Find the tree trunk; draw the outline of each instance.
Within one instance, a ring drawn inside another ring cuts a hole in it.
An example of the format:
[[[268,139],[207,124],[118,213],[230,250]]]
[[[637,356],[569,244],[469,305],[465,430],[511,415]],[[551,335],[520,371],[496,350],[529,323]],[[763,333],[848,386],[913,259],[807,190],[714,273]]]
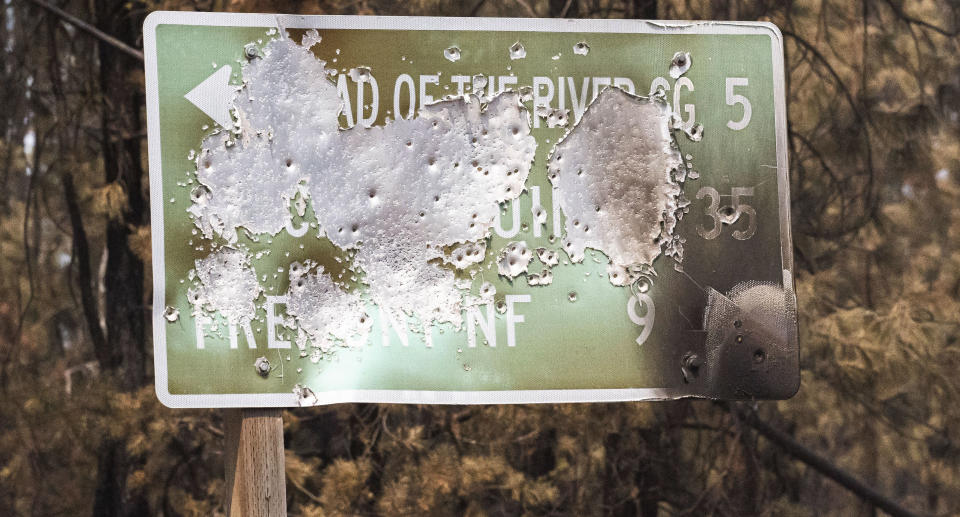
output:
[[[657,0],[630,0],[627,4],[627,18],[648,19],[658,19],[658,4]]]
[[[94,350],[95,356],[103,369],[109,365],[112,359],[109,346],[100,325],[100,316],[97,309],[97,302],[93,290],[93,279],[89,253],[89,245],[78,200],[78,196],[73,181],[72,174],[68,172],[61,175],[65,201],[70,219],[72,234],[72,249],[75,259],[82,307],[85,321],[89,331]]]
[[[130,248],[128,240],[132,229],[147,222],[147,203],[142,190],[143,167],[140,138],[127,136],[140,133],[143,96],[139,86],[130,84],[128,80],[131,70],[141,66],[112,46],[99,44],[99,52],[102,101],[101,130],[104,178],[107,183],[115,182],[122,187],[127,199],[122,215],[107,222],[106,239],[108,258],[105,280],[107,321],[107,340],[114,354],[110,367],[119,367],[122,387],[126,390],[134,390],[146,384],[146,309],[144,305],[144,264]],[[139,34],[140,20],[135,20],[124,7],[124,2],[115,0],[96,0],[96,21],[99,29],[133,46]]]
[[[578,0],[553,0],[549,0],[549,17],[564,17],[568,18],[577,16],[578,12]],[[567,8],[567,2],[570,1],[570,6]],[[563,11],[566,8],[566,12]]]
[[[146,323],[148,314],[144,302],[144,265],[129,246],[129,237],[133,229],[147,222],[147,204],[142,188],[143,167],[139,137],[130,137],[140,133],[143,96],[140,87],[128,81],[132,71],[141,67],[140,63],[110,45],[100,44],[98,49],[102,112],[101,117],[102,154],[105,182],[119,184],[127,197],[121,216],[108,219],[106,230],[107,265],[104,281],[107,330],[106,343],[109,351],[102,368],[116,372],[122,389],[126,391],[134,391],[147,384],[146,369]],[[141,467],[144,459],[129,454],[123,441],[106,439],[101,446],[94,514],[102,517],[148,515],[149,509],[143,490],[129,488],[126,483],[129,473]],[[136,45],[142,19],[132,16],[121,0],[94,0],[96,27],[130,45]]]
[[[145,516],[151,514],[145,494],[142,490],[134,491],[127,490],[126,481],[132,462],[128,455],[125,442],[108,438],[101,443],[98,453],[97,482],[92,515],[99,517],[112,517],[116,516],[131,517]]]

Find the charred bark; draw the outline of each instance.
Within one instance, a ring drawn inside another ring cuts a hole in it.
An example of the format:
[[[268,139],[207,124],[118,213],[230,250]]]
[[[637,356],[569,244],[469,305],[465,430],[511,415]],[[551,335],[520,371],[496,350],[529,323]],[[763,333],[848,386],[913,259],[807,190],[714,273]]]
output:
[[[129,82],[130,75],[140,67],[140,62],[114,45],[100,43],[98,49],[101,102],[101,146],[105,182],[120,185],[127,200],[120,216],[108,218],[106,225],[107,268],[104,279],[107,320],[106,342],[110,350],[110,359],[123,390],[134,391],[146,384],[147,334],[144,284],[145,266],[129,245],[130,234],[148,221],[148,210],[142,182],[143,174],[140,137],[127,137],[122,135],[138,135],[142,126],[141,115],[143,96],[139,86]],[[129,453],[124,442],[106,439],[101,446],[94,514],[111,517],[145,515],[150,514],[144,491],[127,486],[128,475],[142,466],[144,459]],[[96,28],[131,46],[136,45],[142,20],[132,15],[124,2],[117,0],[94,0]]]
[[[119,375],[122,388],[132,391],[146,384],[146,314],[144,302],[144,265],[128,244],[131,230],[147,222],[147,203],[143,192],[142,179],[144,172],[141,162],[141,144],[139,138],[115,138],[116,135],[137,135],[142,125],[141,112],[143,98],[140,88],[129,83],[130,71],[139,65],[115,47],[101,43],[99,47],[101,102],[101,140],[105,182],[121,185],[128,201],[120,217],[108,219],[106,231],[107,263],[105,282],[107,321],[107,341],[119,356]],[[98,29],[132,45],[138,37],[140,22],[130,15],[123,3],[115,0],[95,0],[96,20]]]
[[[82,215],[72,177],[69,173],[63,175],[62,179],[65,201],[70,219],[72,234],[72,250],[80,293],[80,300],[84,317],[91,339],[95,356],[103,370],[119,367],[119,357],[113,353],[114,349],[108,346],[106,338],[100,325],[100,316],[97,310],[97,303],[93,290],[93,279],[90,261],[90,254],[88,238],[83,224]]]

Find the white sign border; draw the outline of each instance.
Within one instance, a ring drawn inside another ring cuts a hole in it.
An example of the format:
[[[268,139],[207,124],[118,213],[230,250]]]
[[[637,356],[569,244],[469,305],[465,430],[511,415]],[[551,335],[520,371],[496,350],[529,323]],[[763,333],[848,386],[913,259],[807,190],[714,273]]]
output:
[[[463,31],[590,32],[656,34],[764,34],[771,38],[781,242],[781,255],[788,300],[793,301],[793,253],[790,219],[787,155],[783,39],[781,32],[774,24],[766,22],[698,22],[577,19],[407,17],[207,13],[158,11],[147,16],[143,25],[151,203],[153,287],[153,317],[155,388],[160,402],[171,408],[291,407],[299,406],[297,395],[290,393],[243,394],[170,394],[168,384],[167,353],[164,312],[166,290],[164,265],[162,175],[156,35],[156,26],[164,24],[246,27],[276,27],[281,30],[288,29],[449,30]],[[343,403],[497,404],[604,402],[671,399],[691,395],[686,390],[659,388],[624,389],[515,390],[511,391],[349,390],[316,392],[320,405]],[[796,334],[790,338],[796,344]]]

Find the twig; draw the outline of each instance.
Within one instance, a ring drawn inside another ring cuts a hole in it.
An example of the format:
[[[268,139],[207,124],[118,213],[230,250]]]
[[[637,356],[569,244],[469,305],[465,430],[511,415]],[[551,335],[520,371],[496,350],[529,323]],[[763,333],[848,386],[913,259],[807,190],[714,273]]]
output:
[[[294,486],[299,491],[305,495],[314,502],[322,504],[324,502],[320,498],[311,492],[303,485],[291,476],[287,476],[287,480],[289,480]]]
[[[143,63],[145,57],[141,51],[106,33],[98,29],[92,25],[82,20],[43,0],[28,0],[33,4],[44,9],[79,29],[112,46]]]
[[[894,517],[918,517],[918,515],[904,508],[894,501],[817,454],[795,440],[788,434],[773,427],[762,420],[752,411],[745,410],[741,405],[731,407],[737,416],[763,436],[786,452],[842,486],[870,504]]]
[[[905,13],[901,7],[896,5],[896,3],[890,0],[885,0],[885,1],[894,13],[896,15],[909,24],[917,25],[934,31],[944,36],[952,38],[960,34],[960,30],[956,29],[951,31],[917,18],[915,18]]]

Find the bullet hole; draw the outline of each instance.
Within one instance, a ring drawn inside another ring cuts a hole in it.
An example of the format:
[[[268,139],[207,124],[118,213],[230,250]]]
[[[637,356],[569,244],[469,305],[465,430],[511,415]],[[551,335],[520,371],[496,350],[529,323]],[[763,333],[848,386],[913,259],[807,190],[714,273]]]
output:
[[[170,306],[165,307],[164,315],[165,319],[169,322],[176,322],[179,318],[179,311],[177,308]]]
[[[681,360],[681,372],[685,383],[690,383],[698,377],[702,363],[702,361],[698,355],[688,351]]]
[[[753,354],[753,359],[754,363],[759,364],[764,362],[766,358],[765,350],[761,349],[756,349]]]

